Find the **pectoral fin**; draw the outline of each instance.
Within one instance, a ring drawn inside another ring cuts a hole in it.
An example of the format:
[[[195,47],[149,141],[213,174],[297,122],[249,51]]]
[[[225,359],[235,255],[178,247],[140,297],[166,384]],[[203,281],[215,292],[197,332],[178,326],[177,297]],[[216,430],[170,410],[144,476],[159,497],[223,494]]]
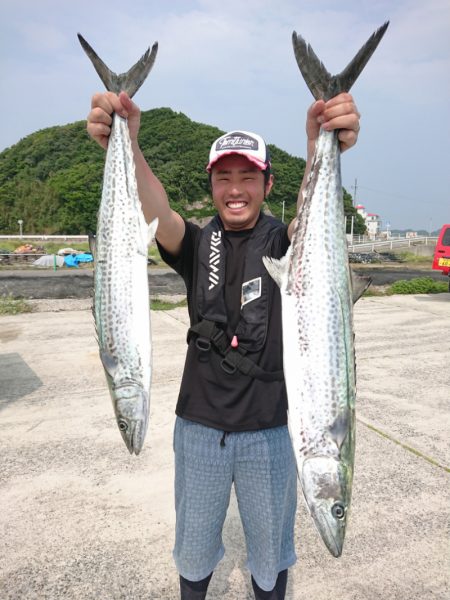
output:
[[[349,432],[350,422],[350,411],[347,407],[341,414],[339,414],[333,423],[329,428],[329,432],[331,437],[336,444],[336,445],[340,451],[344,442],[347,437]]]
[[[289,249],[285,256],[280,259],[276,259],[272,258],[266,256],[262,258],[265,267],[270,275],[280,288],[281,288],[287,272],[289,259],[290,249]]]
[[[350,270],[352,286],[352,291],[353,303],[355,304],[372,283],[372,278],[367,276],[361,276],[357,274],[352,270]]]
[[[101,361],[106,372],[109,376],[113,379],[118,366],[118,362],[116,358],[112,355],[104,350],[100,350],[100,355]]]

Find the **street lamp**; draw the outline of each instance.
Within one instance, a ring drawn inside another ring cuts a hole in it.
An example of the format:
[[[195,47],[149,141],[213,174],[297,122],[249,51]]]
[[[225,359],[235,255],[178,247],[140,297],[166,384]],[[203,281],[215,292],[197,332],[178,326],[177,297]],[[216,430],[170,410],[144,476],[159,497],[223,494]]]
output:
[[[17,221],[19,225],[19,233],[21,239],[22,237],[23,229],[22,231],[23,220],[20,219]]]

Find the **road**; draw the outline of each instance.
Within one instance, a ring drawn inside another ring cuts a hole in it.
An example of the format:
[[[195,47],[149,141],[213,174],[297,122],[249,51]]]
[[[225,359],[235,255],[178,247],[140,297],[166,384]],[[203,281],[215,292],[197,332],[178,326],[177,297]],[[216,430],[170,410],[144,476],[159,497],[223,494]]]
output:
[[[90,298],[93,293],[93,271],[89,269],[76,269],[70,270],[65,268],[57,271],[45,270],[0,270],[0,295],[10,295],[16,298]],[[439,281],[447,282],[448,278],[442,276],[440,272],[429,269],[409,269],[398,267],[374,267],[370,266],[360,267],[353,266],[354,270],[359,274],[372,276],[373,285],[379,286],[388,284],[401,279],[408,279],[427,276]],[[179,294],[185,294],[184,282],[173,270],[166,268],[149,268],[149,279],[152,296]]]
[[[138,457],[129,455],[118,433],[96,343],[88,300],[71,301],[71,310],[56,312],[36,312],[0,318],[0,599],[10,600],[177,600],[178,580],[171,554],[174,538],[174,517],[172,432],[175,406],[184,361],[188,316],[185,308],[152,313],[154,344],[154,374],[150,426],[144,449]],[[447,528],[450,504],[449,387],[450,293],[425,296],[366,297],[356,303],[355,318],[358,378],[356,467],[351,512],[343,556],[336,561],[325,549],[299,496],[295,541],[299,561],[290,571],[286,600],[442,600],[449,597],[449,561]],[[249,600],[253,598],[246,562],[245,544],[233,493],[224,530],[225,556],[213,576],[207,600]],[[42,301],[42,305],[61,306],[66,300]]]

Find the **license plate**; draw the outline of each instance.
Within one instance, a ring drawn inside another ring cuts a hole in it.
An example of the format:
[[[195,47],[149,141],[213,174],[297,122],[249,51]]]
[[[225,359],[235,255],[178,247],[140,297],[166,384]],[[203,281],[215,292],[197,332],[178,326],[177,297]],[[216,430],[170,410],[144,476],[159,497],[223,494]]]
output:
[[[438,265],[441,266],[450,266],[450,259],[446,258],[439,258],[438,261]]]

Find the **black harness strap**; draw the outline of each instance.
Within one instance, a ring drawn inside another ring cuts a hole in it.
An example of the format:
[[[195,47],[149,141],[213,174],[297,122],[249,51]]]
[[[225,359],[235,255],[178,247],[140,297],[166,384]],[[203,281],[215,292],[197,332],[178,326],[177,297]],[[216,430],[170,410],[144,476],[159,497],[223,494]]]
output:
[[[267,382],[276,380],[281,381],[284,377],[283,370],[274,371],[270,372],[263,369],[247,356],[247,351],[241,347],[233,348],[225,333],[215,322],[204,319],[189,328],[188,333],[187,341],[190,342],[192,336],[196,336],[195,342],[197,349],[203,352],[209,352],[212,347],[223,357],[221,364],[222,369],[230,375],[234,374],[237,370],[246,375]]]

